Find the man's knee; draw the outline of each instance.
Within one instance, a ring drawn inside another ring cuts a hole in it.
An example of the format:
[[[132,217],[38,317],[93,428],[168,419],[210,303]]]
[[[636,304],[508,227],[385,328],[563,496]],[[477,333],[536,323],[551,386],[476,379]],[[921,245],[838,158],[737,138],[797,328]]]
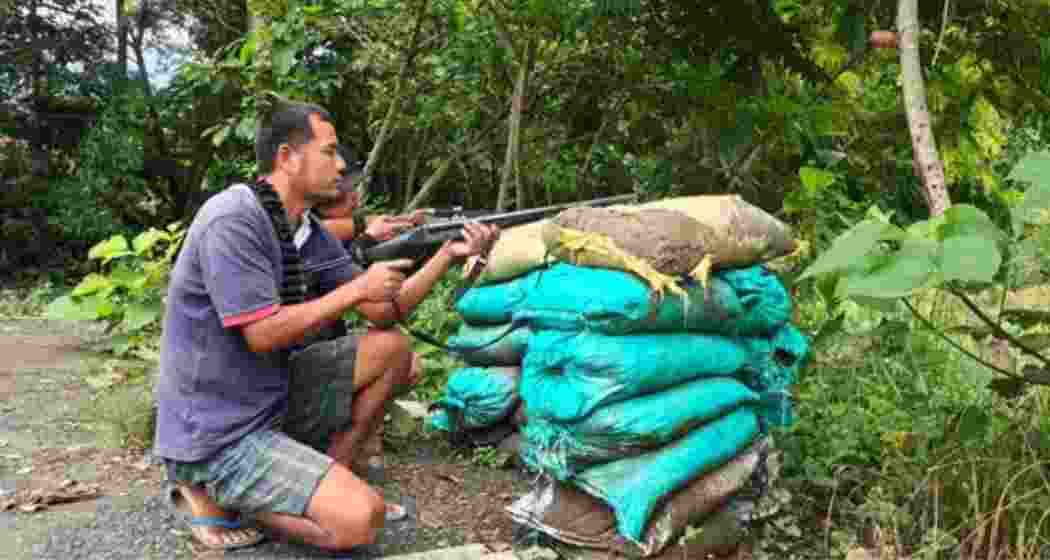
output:
[[[409,338],[399,330],[385,330],[373,329],[368,332],[366,336],[369,341],[374,347],[376,352],[390,358],[407,359],[411,353],[411,342]]]
[[[348,507],[337,522],[337,526],[332,528],[333,541],[332,548],[338,550],[347,550],[357,546],[367,545],[375,543],[379,532],[384,525],[385,506],[381,497],[371,500],[367,500],[359,506]]]
[[[311,502],[310,514],[329,536],[327,548],[338,550],[346,550],[356,546],[374,543],[379,531],[384,526],[385,506],[383,499],[377,492],[362,481],[352,476],[348,470],[336,465],[322,483]]]

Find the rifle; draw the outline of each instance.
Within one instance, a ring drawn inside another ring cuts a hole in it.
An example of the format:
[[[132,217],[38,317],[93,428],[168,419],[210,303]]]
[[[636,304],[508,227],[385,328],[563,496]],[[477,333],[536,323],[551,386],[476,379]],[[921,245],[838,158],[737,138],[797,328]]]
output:
[[[446,208],[432,208],[424,210],[424,214],[427,218],[428,222],[459,220],[482,217],[495,213],[491,210],[472,210],[466,209],[462,206],[455,206]]]
[[[510,212],[488,214],[467,219],[453,220],[420,226],[406,232],[393,239],[369,245],[358,243],[353,246],[351,257],[364,267],[376,262],[405,258],[413,259],[418,267],[437,251],[445,241],[460,239],[464,225],[473,222],[507,228],[541,220],[557,214],[566,209],[581,206],[598,207],[630,202],[637,200],[636,195],[630,194],[596,199],[578,202]]]

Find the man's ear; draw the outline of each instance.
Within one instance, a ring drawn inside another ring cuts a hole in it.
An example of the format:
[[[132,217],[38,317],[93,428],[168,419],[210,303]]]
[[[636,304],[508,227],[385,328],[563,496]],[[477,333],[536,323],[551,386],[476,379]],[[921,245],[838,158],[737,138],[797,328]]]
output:
[[[298,173],[301,162],[301,155],[288,144],[281,144],[276,155],[275,169],[279,169],[290,175],[294,175]]]

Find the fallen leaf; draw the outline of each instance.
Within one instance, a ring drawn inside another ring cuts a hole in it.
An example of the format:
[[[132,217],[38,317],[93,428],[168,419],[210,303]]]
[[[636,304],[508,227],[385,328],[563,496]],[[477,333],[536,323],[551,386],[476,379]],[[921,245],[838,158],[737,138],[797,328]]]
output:
[[[45,506],[41,504],[37,504],[25,504],[18,506],[18,510],[24,513],[33,513],[45,509]]]

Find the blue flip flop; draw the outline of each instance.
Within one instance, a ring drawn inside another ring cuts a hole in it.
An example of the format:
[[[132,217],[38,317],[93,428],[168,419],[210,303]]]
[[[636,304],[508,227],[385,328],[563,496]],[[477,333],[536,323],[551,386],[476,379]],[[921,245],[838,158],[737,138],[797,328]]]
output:
[[[204,546],[216,550],[229,550],[253,546],[264,540],[265,535],[256,528],[245,525],[241,519],[228,519],[223,517],[193,516],[188,503],[178,486],[172,484],[167,493],[167,501],[175,515],[188,526],[198,542]],[[203,539],[194,529],[201,527],[219,527],[230,530],[247,529],[255,535],[245,538],[240,538],[227,542],[223,538],[223,544],[212,544]]]

